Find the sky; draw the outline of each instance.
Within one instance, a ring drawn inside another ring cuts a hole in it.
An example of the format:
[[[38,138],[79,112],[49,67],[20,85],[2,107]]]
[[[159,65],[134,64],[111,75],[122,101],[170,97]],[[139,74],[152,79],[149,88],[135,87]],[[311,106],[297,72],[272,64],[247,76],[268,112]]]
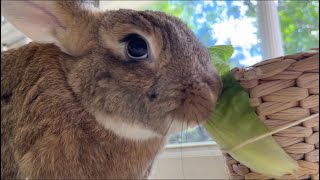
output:
[[[227,8],[224,8],[217,21],[212,24],[210,28],[211,37],[215,40],[215,45],[219,45],[230,44],[236,48],[234,53],[232,57],[233,61],[238,61],[237,65],[238,64],[242,66],[250,66],[262,60],[262,56],[260,54],[254,53],[250,51],[255,45],[259,44],[258,33],[257,27],[255,26],[256,18],[246,16],[245,14],[248,8],[242,1],[232,1],[230,5],[238,9],[240,13],[234,16],[230,16],[227,12]],[[210,6],[214,9],[214,3],[211,1],[204,1],[203,3],[199,2],[196,6],[195,14],[201,14],[201,18],[197,18],[198,27],[199,26],[206,22],[207,11],[213,10],[210,8],[204,8],[204,6]],[[227,1],[216,1],[216,6],[224,7],[222,6],[228,7]]]

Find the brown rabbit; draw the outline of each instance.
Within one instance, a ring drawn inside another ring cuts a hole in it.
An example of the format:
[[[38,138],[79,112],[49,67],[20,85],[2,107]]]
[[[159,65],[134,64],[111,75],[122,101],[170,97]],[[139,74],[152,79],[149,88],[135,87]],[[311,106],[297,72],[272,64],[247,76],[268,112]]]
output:
[[[34,41],[20,48],[1,53],[1,178],[70,178],[92,179],[96,178],[111,179],[140,179],[147,178],[154,159],[162,149],[169,135],[187,126],[192,127],[203,122],[212,114],[216,100],[221,88],[221,82],[212,65],[206,48],[202,46],[191,31],[178,19],[160,12],[124,10],[102,12],[81,1],[1,1],[1,11],[3,16]]]

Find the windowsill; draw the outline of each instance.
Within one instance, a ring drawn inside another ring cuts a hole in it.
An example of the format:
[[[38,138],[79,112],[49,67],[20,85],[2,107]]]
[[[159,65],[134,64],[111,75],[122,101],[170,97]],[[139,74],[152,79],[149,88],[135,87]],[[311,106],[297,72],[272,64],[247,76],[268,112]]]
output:
[[[166,149],[172,149],[179,148],[183,147],[181,148],[194,147],[205,147],[203,146],[208,147],[217,146],[216,142],[212,141],[208,141],[204,142],[194,142],[190,143],[174,144],[170,144],[166,145]]]
[[[218,146],[215,142],[211,141],[207,142],[192,143],[178,144],[170,144],[165,147],[164,151],[160,154],[159,158],[185,158],[204,157],[222,156],[222,153]]]
[[[173,144],[167,145],[163,152],[158,156],[154,164],[154,170],[152,174],[150,179],[227,179],[227,167],[225,164],[224,158],[221,151],[218,146],[215,142],[211,141],[211,142],[188,143],[182,144]]]

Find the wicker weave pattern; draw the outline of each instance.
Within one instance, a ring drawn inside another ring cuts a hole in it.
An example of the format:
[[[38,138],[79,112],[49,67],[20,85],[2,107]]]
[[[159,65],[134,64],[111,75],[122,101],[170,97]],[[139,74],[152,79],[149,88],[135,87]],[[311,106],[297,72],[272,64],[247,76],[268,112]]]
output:
[[[319,112],[319,51],[315,52],[305,52],[267,60],[257,64],[247,69],[234,69],[233,71],[236,78],[250,95],[250,103],[256,110],[256,112],[262,121],[267,125],[270,130],[286,124],[309,116]],[[287,153],[297,160],[301,168],[297,176],[289,175],[279,178],[282,179],[319,179],[319,117],[307,121],[301,124],[287,129],[273,135],[275,139],[284,149]],[[248,168],[232,158],[226,152],[225,157],[229,172],[230,179],[273,179],[257,173],[253,172]]]

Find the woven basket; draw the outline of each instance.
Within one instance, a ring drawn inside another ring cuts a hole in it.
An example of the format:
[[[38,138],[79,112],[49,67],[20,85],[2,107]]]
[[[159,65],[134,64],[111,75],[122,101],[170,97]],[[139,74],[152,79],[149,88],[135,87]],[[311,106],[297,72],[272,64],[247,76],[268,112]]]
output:
[[[302,119],[319,112],[319,53],[317,48],[316,51],[304,52],[267,60],[245,69],[241,69],[237,68],[233,70],[234,75],[236,78],[249,94],[251,106],[255,108],[257,114],[260,118],[267,126],[271,130],[297,120]],[[289,155],[298,161],[301,169],[295,176],[289,174],[278,179],[319,179],[319,116],[289,128],[272,135],[274,138]],[[273,179],[264,175],[254,172],[234,159],[229,154],[224,153],[229,172],[230,179]]]

